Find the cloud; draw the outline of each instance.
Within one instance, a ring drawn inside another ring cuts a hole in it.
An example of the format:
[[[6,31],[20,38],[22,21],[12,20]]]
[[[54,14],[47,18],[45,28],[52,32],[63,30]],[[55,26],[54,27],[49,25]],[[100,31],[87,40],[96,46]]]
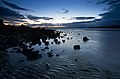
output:
[[[21,19],[25,19],[25,17],[19,13],[15,11],[9,9],[1,6],[0,9],[0,19],[7,20],[14,20]]]
[[[85,21],[87,22],[83,21],[85,22],[78,22],[66,23],[61,24],[61,26],[72,27],[87,27],[90,22],[91,24],[91,21]]]
[[[70,11],[66,9],[63,9],[63,13],[66,14]]]
[[[2,1],[4,4],[12,8],[13,9],[21,10],[30,11],[29,9],[26,9],[18,6],[18,5],[11,3],[10,3],[6,1]]]
[[[105,12],[98,15],[102,16],[102,20],[106,20],[104,21],[109,20],[116,20],[120,19],[120,9],[119,11],[120,7],[120,0],[102,0],[97,2],[99,3],[97,4],[103,4],[107,5],[107,9],[106,7],[107,12]]]
[[[71,19],[82,20],[94,19],[96,18],[94,17],[71,17]]]
[[[40,27],[41,26],[45,27],[50,26],[57,26],[57,24],[47,23],[43,23],[41,24],[29,24],[29,26],[36,27]]]
[[[13,20],[16,22],[26,22],[28,21],[20,20],[22,19]]]
[[[39,17],[31,15],[27,15],[27,18],[34,21],[41,19],[46,20],[53,20],[53,18],[49,17]]]
[[[66,14],[70,12],[68,9],[63,8],[62,11],[60,11],[56,12],[59,13]]]

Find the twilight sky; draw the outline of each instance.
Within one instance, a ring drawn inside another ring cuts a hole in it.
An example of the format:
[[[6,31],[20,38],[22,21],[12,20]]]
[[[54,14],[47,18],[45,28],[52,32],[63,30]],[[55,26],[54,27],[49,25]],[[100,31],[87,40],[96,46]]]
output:
[[[120,9],[119,3],[120,5],[120,0],[0,0],[0,19],[2,19],[4,20],[6,24],[17,24],[15,25],[25,24],[31,26],[53,26],[57,25],[68,26],[93,26],[106,25],[115,24],[112,22],[118,22],[120,19],[120,12],[119,7]]]

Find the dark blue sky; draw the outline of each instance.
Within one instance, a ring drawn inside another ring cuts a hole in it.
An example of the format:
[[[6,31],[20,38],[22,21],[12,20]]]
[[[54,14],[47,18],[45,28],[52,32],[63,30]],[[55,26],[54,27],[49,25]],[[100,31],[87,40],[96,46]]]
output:
[[[17,20],[21,20],[25,23],[28,24],[38,24],[53,23],[51,24],[60,23],[69,23],[78,22],[95,21],[97,19],[109,20],[105,18],[107,17],[108,18],[105,13],[111,11],[109,10],[102,10],[107,8],[105,7],[110,7],[112,5],[112,1],[120,1],[118,0],[86,0],[8,0],[0,0],[0,4],[2,7],[2,10],[5,11],[7,10],[3,10],[3,8],[6,8],[10,10],[15,11],[17,15],[15,16],[16,21]],[[5,18],[1,18],[9,21],[9,17],[11,18],[11,17],[6,14],[6,15],[3,16],[3,15],[2,12],[0,16],[2,16]],[[16,16],[19,17],[17,16],[23,17],[21,16],[25,17],[21,19],[17,18],[16,17]],[[16,23],[18,22],[13,22],[13,21],[11,22]],[[111,4],[107,4],[110,3],[111,1]],[[110,15],[109,12],[108,15]],[[14,20],[14,18],[12,18],[12,19]],[[110,18],[109,18],[110,20],[112,19]],[[20,22],[22,21],[17,21]],[[14,13],[13,15],[15,15]],[[111,17],[113,17],[112,15]]]

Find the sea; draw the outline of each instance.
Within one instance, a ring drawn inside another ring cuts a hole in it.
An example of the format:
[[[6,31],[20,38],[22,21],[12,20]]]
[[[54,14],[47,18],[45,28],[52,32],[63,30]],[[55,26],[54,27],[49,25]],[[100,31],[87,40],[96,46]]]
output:
[[[19,53],[11,52],[8,53],[8,59],[10,63],[14,65],[11,69],[10,67],[11,73],[7,74],[10,75],[7,77],[13,77],[17,79],[63,79],[120,79],[120,29],[114,28],[109,28],[111,29],[105,28],[54,28],[55,30],[63,32],[61,35],[66,34],[66,36],[62,38],[57,38],[60,42],[60,44],[51,43],[55,40],[53,39],[48,39],[49,43],[49,49],[47,49],[43,51],[40,49],[42,49],[46,46],[43,44],[41,46],[37,45],[32,46],[33,49],[34,47],[34,50],[39,50],[42,55],[42,58],[36,60],[30,61],[26,60],[26,57],[23,55]],[[47,54],[48,52],[52,52],[53,53],[53,57],[48,57]],[[83,41],[83,37],[85,37],[85,36],[89,38],[89,40],[85,42]],[[74,48],[75,45],[79,45],[80,47],[80,49],[76,50]],[[65,40],[65,42],[64,43],[61,41]],[[24,61],[20,62],[18,62],[22,60]]]

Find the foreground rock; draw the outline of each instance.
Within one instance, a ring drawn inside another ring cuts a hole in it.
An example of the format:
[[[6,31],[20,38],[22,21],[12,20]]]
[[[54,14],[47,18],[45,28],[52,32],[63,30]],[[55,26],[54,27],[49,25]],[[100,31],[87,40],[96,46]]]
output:
[[[48,57],[52,57],[54,54],[50,52],[47,53]]]
[[[73,49],[74,47],[74,50],[80,50],[80,45],[74,45]]]
[[[85,36],[84,38],[83,36],[83,41],[86,42],[90,39],[89,38]]]
[[[33,49],[23,49],[22,52],[23,55],[27,56],[27,60],[33,60],[38,59],[42,57],[42,54],[39,54],[39,51],[33,51]]]

